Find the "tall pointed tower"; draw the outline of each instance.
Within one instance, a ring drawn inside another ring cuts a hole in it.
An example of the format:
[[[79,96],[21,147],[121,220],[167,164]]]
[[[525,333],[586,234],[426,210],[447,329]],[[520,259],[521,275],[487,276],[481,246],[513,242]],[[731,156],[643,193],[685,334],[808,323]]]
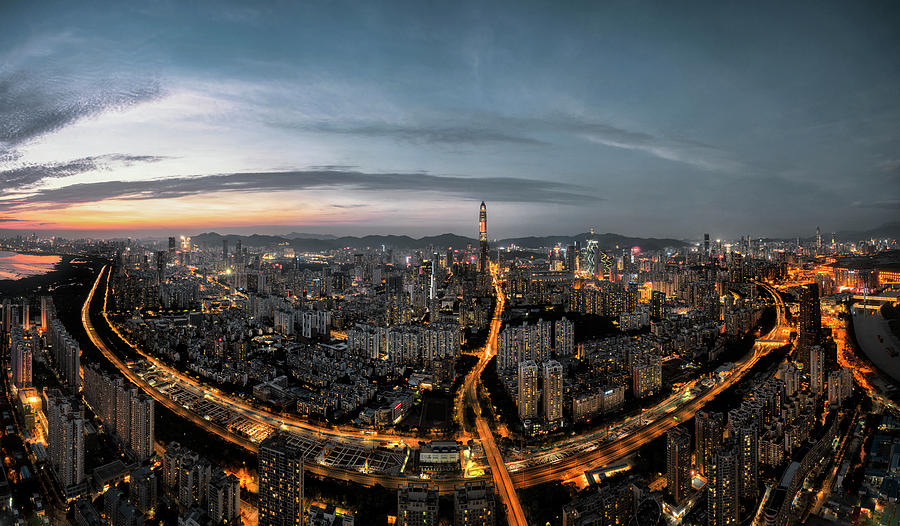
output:
[[[478,267],[478,270],[485,273],[489,271],[489,251],[487,233],[487,215],[485,203],[482,201],[479,214],[479,230],[480,252]]]

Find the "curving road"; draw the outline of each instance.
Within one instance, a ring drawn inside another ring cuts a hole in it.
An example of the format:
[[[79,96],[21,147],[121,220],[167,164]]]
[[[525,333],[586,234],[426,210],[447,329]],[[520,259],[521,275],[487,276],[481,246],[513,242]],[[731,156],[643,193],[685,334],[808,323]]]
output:
[[[768,285],[760,283],[775,300],[778,316],[776,325],[769,333],[758,340],[751,353],[738,362],[729,377],[712,388],[694,397],[687,387],[640,416],[624,420],[615,426],[618,438],[611,442],[602,443],[601,434],[609,431],[594,432],[565,440],[558,446],[522,460],[504,462],[478,402],[477,393],[481,373],[494,354],[505,300],[496,275],[497,269],[492,268],[497,296],[497,303],[487,342],[481,351],[478,363],[466,377],[456,404],[456,416],[463,425],[465,438],[470,435],[464,424],[463,413],[465,407],[472,407],[476,416],[476,431],[485,451],[495,486],[507,509],[510,524],[526,524],[515,489],[558,480],[569,480],[583,475],[584,471],[614,463],[689,418],[709,401],[742,378],[757,362],[773,348],[772,342],[784,342],[784,335],[790,332],[790,326],[785,323],[784,306],[779,295]],[[124,363],[98,335],[90,318],[90,306],[105,275],[106,289],[102,314],[106,323],[121,337],[106,316],[109,275],[109,267],[103,267],[82,307],[82,322],[92,343],[127,378],[165,407],[203,429],[247,450],[255,453],[258,448],[253,442],[203,418],[158,391]],[[400,441],[416,447],[419,438],[393,435],[375,437],[356,429],[319,427],[297,419],[269,412],[228,395],[178,372],[132,346],[134,350],[149,362],[175,375],[218,403],[295,432],[323,435],[339,440],[390,443]],[[365,473],[307,461],[307,469],[314,474],[371,486],[377,484],[390,489],[414,480],[408,477]],[[452,492],[457,485],[474,478],[454,477],[430,480],[444,494]],[[639,429],[631,429],[636,419]]]
[[[464,403],[456,403],[458,418],[465,430],[465,424],[463,416],[464,407],[471,408],[475,415],[476,429],[490,468],[496,490],[505,506],[509,526],[528,526],[514,485],[487,421],[484,417],[477,396],[477,390],[481,380],[481,374],[488,363],[496,353],[496,347],[505,301],[505,297],[501,289],[497,275],[498,268],[495,263],[491,268],[493,284],[496,292],[496,305],[486,342],[480,353],[479,361],[466,377],[459,396],[464,397]]]

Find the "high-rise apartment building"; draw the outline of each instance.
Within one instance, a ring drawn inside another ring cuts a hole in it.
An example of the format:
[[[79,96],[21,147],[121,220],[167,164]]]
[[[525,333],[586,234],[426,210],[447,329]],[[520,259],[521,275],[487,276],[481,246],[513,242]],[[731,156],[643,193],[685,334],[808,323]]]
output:
[[[397,526],[436,526],[438,522],[438,489],[426,483],[410,483],[406,485],[400,485],[398,492],[398,505]]]
[[[695,414],[695,464],[698,472],[708,477],[708,459],[717,448],[721,446],[724,438],[725,428],[725,419],[723,413],[702,411]]]
[[[79,407],[57,389],[49,390],[45,389],[43,393],[43,401],[47,426],[47,433],[48,451],[51,465],[56,473],[61,486],[66,492],[85,481],[84,466],[84,421]]]
[[[51,321],[53,317],[53,304],[51,296],[41,296],[41,330],[45,335],[49,330]]]
[[[745,500],[754,500],[758,497],[759,443],[760,415],[753,413],[751,404],[742,404],[742,406],[729,412],[729,435],[734,444],[737,457],[737,478],[739,495]]]
[[[146,466],[144,466],[132,472],[130,480],[129,489],[130,499],[138,509],[146,513],[155,508],[158,498],[158,481],[156,473]]]
[[[563,368],[561,364],[555,360],[551,360],[543,363],[543,402],[544,418],[546,422],[552,426],[560,424],[563,416]]]
[[[31,341],[26,339],[26,335],[24,329],[18,326],[12,328],[9,335],[10,353],[10,367],[12,375],[12,383],[19,389],[26,387],[30,387],[32,382],[32,354]]]
[[[658,357],[645,357],[632,365],[632,389],[634,397],[639,398],[643,398],[659,392],[662,384],[662,372],[661,363]]]
[[[473,481],[457,487],[454,496],[454,521],[456,525],[473,526],[495,526],[495,499],[493,483],[485,481]]]
[[[537,417],[538,413],[538,401],[539,399],[538,380],[539,373],[537,364],[533,361],[529,360],[519,364],[518,371],[518,393],[517,400],[519,417],[523,421],[532,419]]]
[[[130,441],[130,446],[139,461],[146,460],[154,455],[154,440],[155,436],[154,421],[155,414],[154,401],[151,397],[142,392],[132,394],[130,401],[130,427],[129,431]]]
[[[807,350],[808,362],[810,379],[809,382],[810,391],[817,395],[823,394],[825,390],[825,362],[824,349],[820,346],[816,345]]]
[[[234,475],[220,470],[212,476],[208,485],[207,494],[207,513],[214,524],[240,525],[240,480]]]
[[[789,397],[795,395],[800,388],[800,379],[801,375],[799,369],[791,362],[784,362],[779,367],[778,374],[778,378],[784,382],[784,394]]]
[[[667,492],[676,505],[684,501],[691,487],[691,440],[690,433],[684,428],[680,426],[667,431],[667,449],[666,453],[667,469]]]
[[[259,526],[294,526],[303,524],[304,496],[304,471],[302,451],[288,439],[288,435],[276,433],[262,442],[259,448]]]
[[[125,381],[117,383],[115,392],[116,402],[115,408],[116,412],[116,433],[121,442],[127,447],[131,447],[131,398],[136,395],[136,389]]]
[[[573,322],[564,317],[554,322],[554,345],[557,356],[571,356],[574,352],[574,322]]]
[[[739,514],[738,469],[738,456],[734,447],[726,443],[712,453],[708,460],[707,491],[707,526],[724,526],[737,525]]]
[[[51,323],[51,327],[53,347],[53,355],[55,359],[55,365],[61,378],[70,389],[77,391],[81,384],[80,374],[80,359],[81,351],[78,343],[66,330],[62,323],[57,319],[53,319]]]
[[[843,401],[851,396],[853,384],[852,370],[848,367],[843,367],[840,369],[831,371],[828,376],[827,388],[828,402],[831,406],[835,406],[840,405]]]
[[[497,347],[497,366],[500,371],[514,371],[520,362],[531,360],[540,363],[550,358],[553,323],[549,321],[540,320],[534,324],[525,323],[519,326],[507,326],[499,333]]]

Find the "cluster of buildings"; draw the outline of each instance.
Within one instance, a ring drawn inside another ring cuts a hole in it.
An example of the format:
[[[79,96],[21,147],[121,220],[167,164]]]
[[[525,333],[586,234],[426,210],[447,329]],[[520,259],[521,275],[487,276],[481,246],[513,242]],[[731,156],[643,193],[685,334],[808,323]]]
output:
[[[761,524],[788,524],[801,514],[795,499],[808,477],[821,473],[823,459],[833,452],[839,423],[845,419],[844,402],[853,395],[852,370],[836,365],[835,345],[821,329],[819,298],[814,286],[802,286],[799,296],[799,337],[790,360],[780,363],[774,376],[755,380],[743,398],[726,412],[703,411],[695,414],[693,440],[687,428],[680,426],[668,431],[666,442],[666,509],[672,517],[692,523],[704,523],[710,526],[737,524],[754,519]],[[764,490],[760,476],[764,469],[769,472],[782,473],[781,482]]]
[[[483,481],[472,481],[458,486],[453,493],[453,524],[457,526],[494,526],[496,515],[495,493],[492,483]],[[439,496],[437,488],[424,482],[401,485],[397,493],[397,509],[396,524],[402,526],[436,526],[439,522]]]
[[[372,359],[386,359],[394,364],[403,365],[431,367],[445,361],[451,363],[460,355],[460,329],[458,324],[437,323],[435,324],[413,324],[386,326],[376,326],[360,324],[346,330],[346,341],[348,350],[353,351]]]
[[[155,401],[120,375],[106,373],[96,364],[90,364],[84,368],[84,385],[83,396],[86,403],[92,408],[95,415],[110,434],[116,437],[124,448],[132,452],[139,463],[154,456],[155,422]]]

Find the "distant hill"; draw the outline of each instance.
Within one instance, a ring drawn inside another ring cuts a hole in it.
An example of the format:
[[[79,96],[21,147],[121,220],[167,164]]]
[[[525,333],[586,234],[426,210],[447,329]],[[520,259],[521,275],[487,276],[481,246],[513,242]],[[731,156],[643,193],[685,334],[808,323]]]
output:
[[[667,247],[681,247],[687,245],[685,241],[667,238],[649,238],[629,237],[614,233],[592,234],[587,232],[572,236],[568,235],[513,238],[500,240],[497,242],[501,245],[515,244],[521,247],[530,248],[552,247],[558,243],[562,246],[574,244],[576,241],[583,246],[589,238],[597,240],[602,249],[612,250],[617,248],[628,248],[637,246],[645,250],[660,250]]]
[[[867,230],[844,230],[835,232],[834,237],[838,241],[850,242],[871,239],[881,239],[885,238],[896,239],[900,239],[900,222],[893,222],[883,224],[875,228]],[[823,242],[830,242],[832,236],[832,232],[823,230],[822,235]],[[799,238],[801,242],[814,242],[816,236],[812,235]],[[778,240],[793,241],[797,239],[795,236],[790,238],[766,238],[769,240]]]
[[[850,241],[860,240],[874,238],[887,238],[900,239],[900,221],[897,221],[884,224],[872,229],[864,231],[841,231],[836,233],[836,237],[841,240]],[[823,237],[827,236],[823,231]]]
[[[470,244],[477,245],[477,239],[449,233],[439,235],[416,238],[404,235],[371,235],[360,237],[351,236],[337,237],[332,236],[302,237],[298,233],[296,238],[291,234],[283,236],[253,234],[249,236],[230,234],[223,235],[215,232],[209,232],[193,236],[192,240],[199,245],[212,248],[221,246],[223,239],[227,239],[231,248],[239,240],[246,247],[266,247],[286,244],[297,250],[316,251],[344,248],[363,249],[383,246],[395,249],[462,248]],[[643,238],[630,237],[612,233],[593,235],[603,249],[628,248],[634,246],[638,246],[646,250],[658,250],[668,247],[679,247],[687,245],[684,241],[673,239]],[[570,235],[511,238],[491,242],[503,246],[514,244],[523,248],[534,248],[551,247],[557,244],[568,245],[578,242],[582,244],[591,236],[588,232],[574,236]]]
[[[296,232],[292,232],[283,236],[289,239],[295,239],[299,238],[306,239],[316,239],[320,240],[331,239],[335,239],[338,237],[330,234],[301,233]]]

